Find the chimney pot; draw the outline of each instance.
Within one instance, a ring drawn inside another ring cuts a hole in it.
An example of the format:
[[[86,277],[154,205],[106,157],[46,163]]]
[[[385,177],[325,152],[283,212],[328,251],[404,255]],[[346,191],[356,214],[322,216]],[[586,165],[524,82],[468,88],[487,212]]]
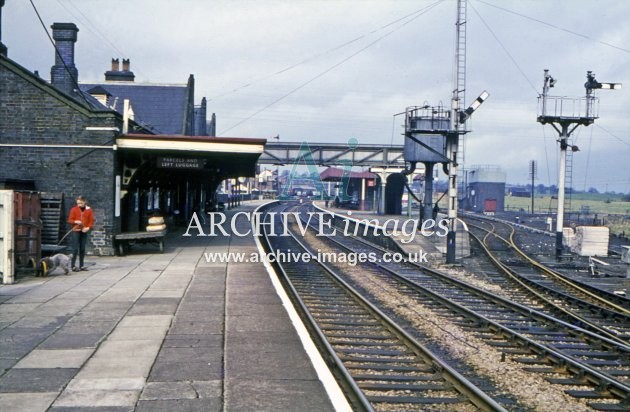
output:
[[[122,59],[122,70],[120,70],[119,62],[120,62],[118,58],[112,60],[112,70],[105,73],[105,81],[126,82],[133,82],[135,78],[134,73],[130,69],[130,59]]]

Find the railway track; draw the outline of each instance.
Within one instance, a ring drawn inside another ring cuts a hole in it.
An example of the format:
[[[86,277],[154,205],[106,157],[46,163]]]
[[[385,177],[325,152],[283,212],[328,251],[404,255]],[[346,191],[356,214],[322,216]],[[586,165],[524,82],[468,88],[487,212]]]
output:
[[[530,370],[550,374],[555,373],[561,376],[547,379],[552,383],[564,385],[576,385],[584,388],[567,390],[571,396],[597,400],[590,403],[593,408],[601,410],[625,410],[630,392],[628,384],[630,377],[629,347],[623,344],[587,331],[534,310],[530,307],[508,301],[434,271],[405,262],[389,263],[378,263],[381,278],[394,284],[397,290],[427,304],[429,302],[441,311],[448,310],[463,318],[462,324],[507,354],[515,355],[520,362],[531,364]],[[333,241],[348,252],[371,253],[377,248],[356,238],[340,237],[335,239],[325,238],[329,243]]]
[[[317,341],[353,408],[361,410],[441,410],[453,406],[458,410],[506,410],[407,333],[357,292],[332,269],[322,264],[305,265],[301,262],[286,262],[276,268],[282,273],[282,280],[296,306],[302,314],[312,335]],[[266,236],[271,223],[262,223],[266,230],[264,239],[269,251],[281,250],[296,253],[312,253],[296,236]],[[277,227],[276,234],[283,228]]]
[[[547,275],[549,280],[559,285],[572,289],[574,293],[578,293],[585,297],[602,306],[626,315],[630,315],[630,299],[584,283],[570,277],[539,262],[523,250],[516,239],[524,233],[516,231],[516,227],[506,222],[498,220],[490,220],[468,216],[467,219],[473,219],[490,228],[473,225],[487,233],[489,231],[502,243],[506,244],[515,257],[519,260],[540,270],[543,274]],[[543,243],[543,248],[547,246]]]
[[[507,234],[497,233],[498,222],[483,222],[488,228],[468,223],[472,236],[500,272],[494,281],[506,288],[517,288],[524,291],[547,306],[550,313],[607,337],[625,344],[630,341],[630,317],[625,298],[577,282],[562,274],[552,270],[536,261],[521,250],[516,243],[514,227],[504,224]]]

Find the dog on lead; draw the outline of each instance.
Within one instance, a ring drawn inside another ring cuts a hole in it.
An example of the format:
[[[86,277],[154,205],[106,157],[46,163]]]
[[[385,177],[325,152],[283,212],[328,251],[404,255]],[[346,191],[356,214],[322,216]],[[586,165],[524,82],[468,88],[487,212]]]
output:
[[[56,254],[49,257],[42,258],[39,262],[36,275],[37,276],[47,277],[49,273],[51,273],[59,267],[63,269],[66,276],[71,269],[71,258],[64,254]]]

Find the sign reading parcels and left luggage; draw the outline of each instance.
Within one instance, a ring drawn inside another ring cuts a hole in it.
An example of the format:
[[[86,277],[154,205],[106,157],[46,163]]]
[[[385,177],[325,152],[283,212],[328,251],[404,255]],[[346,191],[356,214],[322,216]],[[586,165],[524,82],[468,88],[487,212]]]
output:
[[[197,158],[189,158],[167,157],[157,157],[157,168],[184,169],[203,169],[205,164],[205,160]]]

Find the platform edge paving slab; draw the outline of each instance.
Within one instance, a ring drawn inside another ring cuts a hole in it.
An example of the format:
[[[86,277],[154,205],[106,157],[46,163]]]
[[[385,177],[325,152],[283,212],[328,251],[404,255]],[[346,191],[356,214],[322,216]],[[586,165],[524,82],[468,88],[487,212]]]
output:
[[[229,389],[230,396],[227,397],[225,410],[230,411],[234,410],[263,411],[336,411],[328,399],[323,387],[318,380],[303,380],[291,379],[287,380],[277,379],[228,379],[226,385]]]
[[[225,410],[334,410],[328,395],[309,358],[280,298],[275,290],[265,267],[261,264],[254,266],[250,264],[229,264],[227,273],[226,314],[225,392],[224,396]],[[238,249],[257,249],[253,238],[244,239],[240,238]],[[253,266],[257,273],[252,276]]]
[[[275,405],[288,410],[329,410],[330,402],[262,263],[207,263],[202,253],[241,252],[258,252],[252,235],[245,238],[235,237],[187,239],[176,237],[165,254],[132,254],[126,257],[98,257],[94,270],[65,278],[52,278],[12,289],[0,286],[0,321],[2,325],[0,336],[20,343],[0,367],[0,411],[11,405],[26,405],[14,410],[63,412],[70,411],[111,412],[134,411],[223,411],[235,404],[242,408],[273,410]],[[227,212],[228,216],[239,211],[253,211],[253,206],[243,206]],[[51,309],[53,316],[41,316],[41,308]],[[239,225],[238,230],[243,233],[249,228]],[[246,344],[261,338],[259,345]],[[238,353],[248,353],[239,360]]]

